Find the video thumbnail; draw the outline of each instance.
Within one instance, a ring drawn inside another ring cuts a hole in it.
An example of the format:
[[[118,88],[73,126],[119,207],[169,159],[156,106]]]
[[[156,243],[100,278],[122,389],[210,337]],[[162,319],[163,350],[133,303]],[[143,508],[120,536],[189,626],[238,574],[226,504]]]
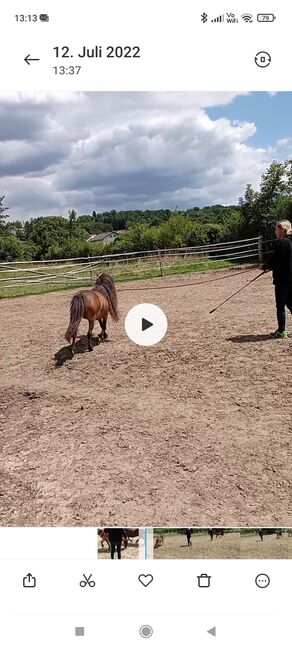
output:
[[[292,93],[172,92],[116,92],[20,93],[0,94],[0,299],[1,392],[0,521],[3,526],[178,526],[291,526],[291,385],[292,187]],[[194,536],[193,553],[202,546],[234,556],[240,553],[238,532],[231,530],[222,538],[210,540],[208,533]],[[168,555],[187,552],[183,535],[173,533],[153,552]],[[256,536],[255,547],[284,547],[285,540],[264,539],[262,546]],[[129,542],[122,554],[138,553],[139,544]],[[99,554],[108,556],[106,543]]]
[[[218,527],[208,528],[190,527],[186,528],[102,528],[98,530],[98,559],[147,560],[151,559],[160,560],[238,560],[280,560],[292,558],[292,528],[222,528]]]
[[[290,559],[292,555],[292,529],[270,528],[237,528],[231,529],[218,527],[205,529],[195,528],[174,529],[160,528],[153,530],[154,546],[154,559],[214,559],[219,560],[230,559],[279,559]]]
[[[137,528],[104,528],[98,530],[98,558],[103,559],[139,559],[144,558],[144,554],[140,552],[141,548],[145,543],[145,530]]]

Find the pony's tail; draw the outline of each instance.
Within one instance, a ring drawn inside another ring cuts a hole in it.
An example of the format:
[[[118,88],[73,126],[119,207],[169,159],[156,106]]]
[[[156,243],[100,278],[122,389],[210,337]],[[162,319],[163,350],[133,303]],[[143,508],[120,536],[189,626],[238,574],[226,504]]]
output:
[[[114,290],[114,294],[108,296],[108,305],[110,314],[112,318],[115,322],[118,322],[119,320],[118,306],[117,301],[117,297],[115,292]]]
[[[84,300],[82,295],[78,293],[72,297],[70,308],[70,320],[69,325],[65,334],[65,338],[70,345],[74,338],[76,338],[81,320],[83,315],[84,309]]]

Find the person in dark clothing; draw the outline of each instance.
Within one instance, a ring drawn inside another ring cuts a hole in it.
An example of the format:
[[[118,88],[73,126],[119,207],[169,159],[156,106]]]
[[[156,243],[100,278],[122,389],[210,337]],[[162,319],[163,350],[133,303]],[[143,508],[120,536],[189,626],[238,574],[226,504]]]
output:
[[[111,549],[111,559],[115,559],[115,552],[117,552],[118,559],[121,559],[121,551],[122,541],[127,539],[126,531],[122,528],[105,528],[105,532],[107,533]]]
[[[193,529],[191,528],[186,528],[185,532],[187,537],[188,546],[192,546],[192,542],[191,540]]]
[[[275,286],[275,296],[277,313],[278,327],[277,331],[271,334],[273,338],[287,338],[288,334],[286,330],[286,319],[285,306],[289,309],[292,315],[292,227],[290,221],[279,221],[276,226],[276,233],[277,241],[274,253],[268,262],[261,267],[266,272],[273,271],[273,282]]]

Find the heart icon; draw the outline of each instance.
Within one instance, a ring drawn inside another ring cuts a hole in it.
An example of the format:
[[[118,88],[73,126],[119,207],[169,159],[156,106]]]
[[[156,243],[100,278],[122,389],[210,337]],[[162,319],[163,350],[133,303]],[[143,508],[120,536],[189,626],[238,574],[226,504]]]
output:
[[[150,583],[154,580],[153,575],[149,574],[145,575],[146,574],[140,574],[138,578],[138,579],[143,586],[146,587],[150,585]]]

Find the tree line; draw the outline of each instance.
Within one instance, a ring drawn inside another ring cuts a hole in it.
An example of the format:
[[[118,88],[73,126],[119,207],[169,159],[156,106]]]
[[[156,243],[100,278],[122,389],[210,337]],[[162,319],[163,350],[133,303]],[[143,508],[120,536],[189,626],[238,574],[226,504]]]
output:
[[[5,195],[0,196],[0,261],[53,259],[106,254],[209,244],[257,236],[262,233],[266,239],[273,238],[275,221],[282,219],[292,219],[292,160],[281,162],[273,162],[262,176],[259,189],[255,190],[251,183],[247,185],[244,195],[240,198],[238,204],[233,206],[213,205],[202,208],[194,207],[182,211],[165,209],[155,210],[129,210],[102,212],[93,211],[90,215],[78,215],[74,209],[70,211],[67,218],[60,216],[39,217],[22,221],[9,220],[10,209],[5,205]],[[93,243],[86,242],[90,235],[114,230],[120,234],[112,244]]]

